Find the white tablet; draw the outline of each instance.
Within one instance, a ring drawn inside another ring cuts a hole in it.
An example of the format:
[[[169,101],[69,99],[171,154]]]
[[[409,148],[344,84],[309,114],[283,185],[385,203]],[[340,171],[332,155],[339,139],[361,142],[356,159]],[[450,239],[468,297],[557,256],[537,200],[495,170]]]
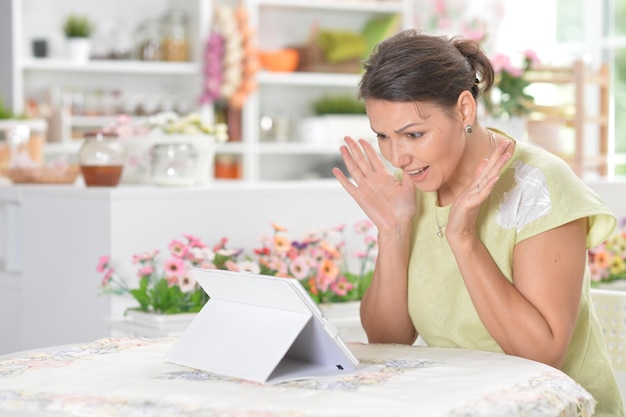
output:
[[[290,380],[347,374],[357,369],[359,362],[342,339],[336,327],[330,322],[298,281],[293,278],[284,278],[241,272],[194,268],[192,274],[210,298],[198,315],[176,342],[166,356],[166,361],[226,376],[264,383],[277,383]]]

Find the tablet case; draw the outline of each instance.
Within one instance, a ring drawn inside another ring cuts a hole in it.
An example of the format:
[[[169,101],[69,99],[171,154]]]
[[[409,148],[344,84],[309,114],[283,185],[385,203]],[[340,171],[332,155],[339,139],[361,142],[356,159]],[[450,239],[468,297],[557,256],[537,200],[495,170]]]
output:
[[[166,361],[193,368],[235,378],[270,384],[292,380],[346,374],[357,369],[358,361],[341,338],[335,326],[327,320],[321,311],[296,279],[275,277],[248,273],[196,268],[192,272],[194,277],[211,298],[191,324],[174,344],[166,356]]]

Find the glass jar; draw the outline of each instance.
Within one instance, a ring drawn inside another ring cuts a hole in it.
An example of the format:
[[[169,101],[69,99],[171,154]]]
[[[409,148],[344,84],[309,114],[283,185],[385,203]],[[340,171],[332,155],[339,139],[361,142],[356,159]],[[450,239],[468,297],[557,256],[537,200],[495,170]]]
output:
[[[239,179],[241,175],[240,170],[240,162],[236,156],[227,154],[220,154],[215,157],[214,175],[216,179]]]
[[[88,132],[84,134],[85,140],[79,151],[78,159],[82,175],[87,186],[117,186],[120,180],[124,164],[125,155],[124,148],[115,134],[99,132]]]
[[[155,185],[168,186],[188,186],[194,183],[196,175],[196,167],[197,153],[194,147],[188,143],[155,144],[151,149],[151,157],[152,163],[151,172],[152,180]]]
[[[162,35],[161,52],[163,60],[168,61],[188,61],[189,57],[188,20],[186,13],[180,10],[171,10],[162,18]]]
[[[142,22],[137,29],[137,38],[138,42],[137,49],[137,56],[140,60],[149,61],[154,61],[161,60],[161,33],[160,22],[156,19],[150,19]]]

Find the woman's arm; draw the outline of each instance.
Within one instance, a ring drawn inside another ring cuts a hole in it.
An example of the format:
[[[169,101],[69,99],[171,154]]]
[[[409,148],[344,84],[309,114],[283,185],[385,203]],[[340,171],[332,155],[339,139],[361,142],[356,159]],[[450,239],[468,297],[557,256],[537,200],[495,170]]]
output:
[[[407,302],[407,273],[412,219],[416,211],[416,197],[414,184],[408,179],[400,181],[390,174],[370,143],[363,140],[357,142],[347,136],[345,146],[341,146],[341,155],[352,178],[351,182],[337,167],[332,171],[340,183],[359,205],[378,229],[378,256],[372,281],[361,302],[361,320],[370,342],[411,344],[418,337],[408,313]]]
[[[417,339],[417,333],[408,314],[408,266],[411,228],[410,224],[393,231],[378,232],[378,248],[379,252],[372,281],[361,302],[361,322],[367,334],[370,343],[388,343],[411,344]]]
[[[557,367],[561,366],[569,345],[577,317],[586,262],[586,240],[587,224],[584,218],[547,231],[518,243],[513,252],[513,283],[508,282],[475,232],[476,219],[481,205],[492,191],[502,166],[511,157],[507,150],[511,142],[505,141],[499,145],[492,159],[482,161],[477,168],[474,177],[465,190],[457,197],[452,205],[446,230],[446,237],[457,262],[466,287],[481,320],[494,339],[506,353],[532,359]]]
[[[512,284],[504,277],[482,243],[476,238],[454,239],[450,242],[464,281],[478,314],[486,328],[499,345],[506,353],[542,362],[558,368],[561,366],[569,345],[577,317],[586,258],[586,219],[580,219],[519,242],[514,251]]]

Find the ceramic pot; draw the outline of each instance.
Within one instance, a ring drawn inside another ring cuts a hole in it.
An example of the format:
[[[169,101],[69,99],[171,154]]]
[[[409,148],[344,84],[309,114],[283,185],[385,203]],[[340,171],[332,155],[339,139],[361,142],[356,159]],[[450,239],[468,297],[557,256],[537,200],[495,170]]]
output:
[[[87,38],[67,38],[66,47],[66,55],[68,59],[77,62],[85,62],[90,59],[91,47],[91,39]]]

